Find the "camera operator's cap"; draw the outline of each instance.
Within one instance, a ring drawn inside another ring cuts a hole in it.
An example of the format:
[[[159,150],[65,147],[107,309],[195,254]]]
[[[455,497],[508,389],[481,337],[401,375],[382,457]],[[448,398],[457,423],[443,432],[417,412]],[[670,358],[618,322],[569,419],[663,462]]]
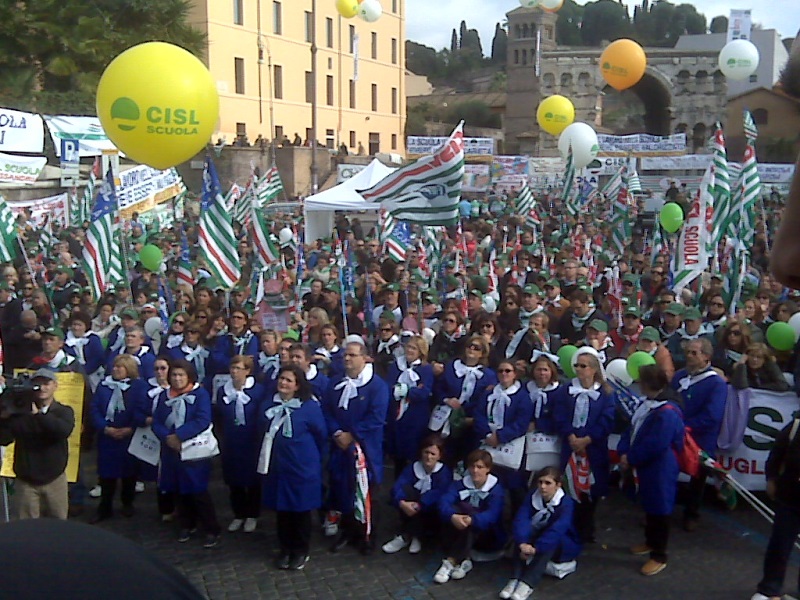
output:
[[[57,381],[57,377],[55,372],[51,369],[45,368],[40,368],[33,374],[32,379],[47,379],[53,381]]]
[[[74,277],[74,271],[72,268],[65,266],[60,266],[56,269],[56,273],[62,273],[67,274],[70,278]]]
[[[684,313],[684,306],[681,304],[676,302],[672,302],[668,307],[664,313],[678,316],[682,316]]]
[[[643,329],[638,339],[659,343],[661,339],[660,335],[657,329],[651,326],[648,326]]]
[[[700,310],[696,307],[690,307],[685,310],[683,315],[685,320],[701,320],[702,316]]]
[[[129,307],[121,311],[120,318],[130,318],[135,320],[139,320],[139,313],[135,308]]]
[[[524,294],[527,295],[541,296],[542,292],[538,286],[534,284],[528,284],[524,286],[523,291]]]
[[[52,326],[46,329],[41,334],[47,336],[56,337],[63,341],[65,338],[64,332],[61,328]]]
[[[587,327],[595,330],[601,332],[608,333],[608,323],[601,319],[593,319]]]

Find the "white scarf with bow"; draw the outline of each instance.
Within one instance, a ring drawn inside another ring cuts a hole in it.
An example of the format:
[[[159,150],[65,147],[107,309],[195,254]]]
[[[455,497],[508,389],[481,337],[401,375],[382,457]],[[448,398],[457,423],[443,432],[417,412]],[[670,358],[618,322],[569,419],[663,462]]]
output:
[[[110,345],[109,350],[113,352],[118,352],[124,346],[125,336],[125,332],[122,326],[121,326],[116,329],[116,338],[112,344]]]
[[[490,429],[494,432],[503,428],[506,408],[510,406],[511,402],[511,396],[520,390],[521,384],[516,380],[512,385],[505,389],[499,384],[495,385],[487,400],[487,415],[489,422]]]
[[[476,508],[480,506],[481,501],[488,497],[493,487],[497,484],[498,480],[496,476],[489,474],[486,481],[480,488],[476,488],[470,474],[468,474],[463,477],[462,483],[466,488],[459,491],[459,497],[461,501],[468,500],[470,505]]]
[[[66,336],[65,345],[74,349],[78,360],[81,365],[86,365],[85,350],[85,346],[91,341],[89,336],[95,334],[89,333],[80,338],[75,336],[72,331],[69,331]]]
[[[301,408],[302,403],[298,398],[293,398],[287,401],[283,401],[278,394],[274,394],[273,400],[276,404],[266,410],[265,414],[267,418],[271,420],[270,426],[264,437],[262,444],[257,471],[262,474],[268,474],[270,466],[272,449],[278,429],[282,429],[282,435],[286,438],[293,438],[293,429],[291,419],[291,413],[295,410]]]
[[[147,392],[148,397],[152,400],[151,410],[151,414],[154,413],[157,406],[158,399],[162,392],[169,389],[169,385],[163,387],[158,384],[156,378],[148,378],[148,384],[152,387]]]
[[[51,360],[46,363],[46,366],[54,370],[60,368],[61,366],[68,365],[75,361],[77,359],[65,353],[63,349],[60,349]]]
[[[185,393],[172,398],[168,398],[165,403],[167,407],[171,408],[171,413],[166,418],[165,423],[167,427],[173,427],[177,429],[184,425],[186,417],[187,408],[187,404],[191,405],[195,403],[196,398],[195,394]],[[199,389],[199,384],[195,384],[189,392]]]
[[[308,369],[306,372],[306,379],[310,382],[317,377],[318,373],[318,369],[316,365],[312,364],[310,364]]]
[[[356,378],[352,378],[345,376],[343,380],[335,386],[334,390],[342,390],[338,404],[338,407],[348,411],[349,407],[349,401],[358,396],[358,388],[365,385],[371,381],[373,374],[373,368],[372,364],[366,364],[364,368]]]
[[[444,465],[440,462],[437,462],[430,473],[426,471],[421,461],[417,461],[413,463],[413,473],[417,480],[413,486],[416,489],[423,495],[432,489],[432,475],[439,472]]]
[[[717,374],[710,365],[702,371],[693,375],[689,374],[679,380],[679,384],[678,393],[688,390],[692,386],[707,378],[717,375]]]
[[[398,378],[398,383],[405,384],[408,389],[416,386],[420,379],[419,374],[414,371],[414,368],[423,362],[419,359],[415,360],[409,365],[404,355],[397,357],[396,362],[398,368],[401,372]],[[400,400],[398,413],[396,419],[400,420],[408,409],[409,403],[407,395]]]
[[[180,346],[184,341],[184,334],[171,334],[167,336],[166,347],[170,349]]]
[[[323,347],[316,348],[314,352],[319,355],[323,356],[324,358],[331,359],[332,355],[338,352],[340,349],[338,345],[334,345],[330,350],[326,349]]]
[[[534,510],[531,521],[531,527],[535,533],[545,528],[547,524],[564,497],[565,493],[562,488],[558,488],[555,493],[552,499],[546,503],[541,495],[540,491],[537,489],[532,496],[531,503]]]
[[[584,388],[577,378],[572,380],[569,389],[569,394],[575,397],[575,405],[573,415],[572,426],[575,428],[581,428],[585,426],[588,420],[590,408],[589,403],[600,398],[600,384],[595,382],[591,388]]]
[[[462,406],[468,402],[474,391],[478,380],[482,378],[484,374],[481,365],[471,366],[465,365],[460,359],[456,359],[453,365],[456,376],[462,380],[462,388],[459,401]]]
[[[393,334],[389,340],[385,341],[379,341],[377,352],[379,355],[385,351],[390,354],[390,348],[399,342],[399,337],[397,334]]]
[[[540,388],[533,380],[527,383],[527,389],[529,393],[531,400],[534,405],[534,419],[540,419],[542,411],[548,402],[547,392],[557,389],[559,384],[556,382],[549,384],[544,388]]]
[[[246,348],[250,341],[253,337],[253,333],[248,329],[241,336],[237,336],[234,334],[230,334],[232,339],[233,345],[235,349],[236,354],[240,355],[245,354]]]
[[[256,380],[252,377],[247,377],[242,390],[237,390],[234,386],[232,381],[227,381],[223,387],[223,402],[227,405],[235,401],[235,425],[240,426],[246,425],[245,410],[246,405],[253,399],[243,390],[252,388]]]
[[[118,380],[114,380],[110,375],[104,378],[101,384],[106,387],[112,390],[112,394],[108,404],[105,417],[106,421],[111,422],[113,421],[117,412],[121,412],[126,410],[123,393],[130,388],[130,379]]]
[[[259,353],[258,362],[261,373],[266,373],[271,370],[271,379],[276,379],[280,363],[280,359],[279,355],[266,355],[263,351]]]
[[[632,429],[631,438],[631,443],[635,439],[640,429],[650,412],[666,404],[666,401],[644,398],[642,402],[639,404],[631,418]]]
[[[560,359],[557,355],[544,351],[537,350],[533,350],[530,363],[535,363],[541,356],[545,356],[555,363],[556,365],[560,365]]]
[[[183,344],[180,349],[185,355],[185,359],[192,364],[197,372],[198,381],[203,381],[205,378],[205,362],[210,353],[207,349],[199,345],[194,348],[191,348],[185,344]]]

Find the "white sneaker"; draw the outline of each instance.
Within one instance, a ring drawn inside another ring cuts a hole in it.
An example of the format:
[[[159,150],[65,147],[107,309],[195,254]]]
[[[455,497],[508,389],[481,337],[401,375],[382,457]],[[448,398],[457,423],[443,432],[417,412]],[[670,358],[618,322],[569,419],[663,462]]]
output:
[[[530,597],[533,592],[533,588],[532,588],[523,582],[521,580],[518,584],[516,589],[512,595],[510,600],[526,600]]]
[[[392,554],[397,552],[406,547],[408,543],[402,535],[398,535],[382,546],[382,551],[388,554]]]
[[[230,523],[228,527],[228,531],[231,532],[235,532],[239,530],[242,526],[244,522],[244,520],[236,518]]]
[[[453,564],[448,560],[444,559],[441,565],[435,574],[433,578],[434,582],[442,584],[447,582],[451,578],[451,574],[455,568]]]
[[[257,527],[257,519],[253,518],[247,518],[244,523],[243,531],[246,533],[251,533],[255,531]]]
[[[473,568],[473,562],[469,559],[465,559],[461,564],[454,568],[450,576],[454,580],[460,580],[464,578]]]
[[[504,600],[507,600],[511,598],[518,584],[518,579],[511,579],[501,591],[500,590],[499,597]]]
[[[409,547],[409,554],[417,554],[421,551],[422,547],[421,541],[417,537],[413,537]]]
[[[95,485],[89,492],[89,496],[93,498],[100,498],[102,494],[102,489],[100,485]]]
[[[140,481],[137,481],[135,485],[135,492],[138,493],[143,493],[145,490],[145,483]]]
[[[332,537],[337,535],[339,531],[339,527],[338,523],[340,518],[340,514],[335,511],[329,511],[326,516],[324,524],[323,523],[324,535],[327,537]]]

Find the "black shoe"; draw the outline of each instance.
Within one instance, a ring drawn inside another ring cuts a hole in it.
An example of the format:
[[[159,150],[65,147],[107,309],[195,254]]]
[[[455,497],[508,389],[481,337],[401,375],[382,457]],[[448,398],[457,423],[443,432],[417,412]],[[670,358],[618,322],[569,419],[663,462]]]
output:
[[[193,532],[188,529],[181,529],[178,535],[177,540],[179,543],[183,543],[188,542],[191,538]]]
[[[216,534],[208,534],[205,539],[203,546],[206,549],[211,549],[219,545],[220,541],[220,535]]]
[[[359,545],[359,551],[361,555],[365,556],[369,556],[373,554],[375,550],[375,546],[374,541],[370,540],[362,540]]]
[[[120,514],[124,517],[129,518],[133,517],[135,513],[135,508],[131,505],[124,505],[120,511]]]
[[[349,536],[345,533],[340,533],[336,538],[332,545],[330,546],[329,551],[332,553],[337,553],[345,547],[350,541]]]
[[[291,557],[289,553],[285,553],[281,552],[275,559],[274,564],[275,568],[282,570],[288,569],[291,561]]]
[[[298,555],[292,555],[291,559],[286,567],[290,570],[300,570],[304,569],[305,565],[309,559],[309,555],[300,554]]]
[[[97,524],[112,517],[110,514],[97,513],[89,519],[88,524]]]

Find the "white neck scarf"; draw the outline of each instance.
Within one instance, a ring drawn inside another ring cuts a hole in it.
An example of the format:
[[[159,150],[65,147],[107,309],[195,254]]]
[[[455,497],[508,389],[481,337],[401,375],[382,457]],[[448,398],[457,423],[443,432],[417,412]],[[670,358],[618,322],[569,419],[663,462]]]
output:
[[[245,411],[245,407],[252,399],[246,394],[244,390],[252,388],[255,383],[254,377],[247,377],[242,390],[237,390],[234,386],[232,381],[225,382],[223,400],[225,404],[229,404],[235,401],[235,425],[240,426],[246,425]]]
[[[332,355],[339,351],[338,345],[334,345],[330,350],[325,349],[324,347],[320,347],[315,350],[315,354],[318,354],[326,358],[330,359]]]
[[[184,341],[184,334],[171,334],[167,336],[166,347],[171,349],[180,346]]]
[[[413,465],[413,473],[417,480],[413,486],[422,495],[431,490],[432,486],[432,475],[439,472],[444,465],[440,462],[437,462],[430,474],[426,471],[421,461],[416,461]]]
[[[171,412],[165,420],[166,427],[173,427],[176,429],[184,425],[187,411],[186,404],[194,404],[196,397],[194,394],[186,393],[173,398],[168,398],[165,405],[171,408]],[[200,386],[196,383],[190,391],[193,391]]]
[[[357,397],[358,393],[358,388],[363,386],[370,382],[373,375],[373,368],[372,364],[366,364],[364,368],[356,378],[352,378],[345,376],[343,380],[335,386],[335,390],[342,390],[338,404],[338,407],[348,411],[349,408],[349,401],[353,398]]]
[[[125,332],[123,327],[119,326],[116,330],[116,338],[112,344],[111,343],[110,349],[112,352],[116,352],[120,350],[124,346],[125,336]]]
[[[185,353],[185,360],[193,364],[197,372],[199,382],[205,380],[205,362],[210,353],[207,349],[200,345],[193,348],[188,347],[185,343],[181,347],[181,351]]]
[[[683,392],[689,389],[693,385],[705,379],[716,375],[716,372],[709,366],[700,372],[695,374],[688,374],[679,380],[679,387],[678,392]]]
[[[315,364],[310,364],[308,369],[306,372],[306,377],[309,382],[316,378],[318,374],[318,370]]]
[[[599,387],[600,389],[600,383],[594,383],[592,387],[587,389],[582,386],[577,378],[572,380],[569,389],[569,394],[575,397],[575,406],[573,415],[572,426],[579,429],[587,424],[590,407],[589,406],[590,400],[597,400],[600,396]]]
[[[130,388],[130,379],[119,380],[115,380],[110,376],[106,376],[102,382],[102,385],[112,390],[112,394],[106,412],[105,419],[109,422],[113,421],[117,412],[121,412],[125,410],[125,406],[123,392]]]
[[[77,359],[66,354],[63,349],[60,349],[55,355],[46,365],[52,369],[57,369],[63,365],[69,365]]]
[[[263,374],[269,369],[274,368],[278,368],[280,360],[279,355],[266,355],[263,351],[259,353],[258,362],[260,368]]]
[[[466,365],[458,358],[454,363],[454,370],[458,378],[462,380],[462,390],[459,399],[460,404],[463,405],[469,401],[474,391],[478,380],[482,378],[484,374],[481,365],[477,365],[472,367]]]
[[[530,381],[527,385],[527,389],[533,404],[534,404],[534,418],[539,419],[542,411],[548,402],[547,392],[555,390],[558,386],[557,382],[549,384],[544,388],[539,388],[535,381]]]
[[[252,332],[248,329],[239,337],[233,334],[230,334],[233,340],[233,344],[237,354],[241,355],[245,353],[246,347],[252,338],[253,336]]]
[[[155,378],[150,378],[152,379],[148,379],[148,384],[152,387],[147,392],[148,397],[152,400],[151,407],[151,414],[154,412],[157,406],[159,396],[165,390],[169,389],[169,385],[162,387],[160,386]]]
[[[391,338],[387,341],[379,341],[377,353],[379,354],[385,351],[388,353],[391,353],[387,351],[395,344],[399,342],[399,338],[397,334],[393,334]]]
[[[470,505],[476,508],[480,506],[481,501],[488,497],[492,488],[497,484],[498,480],[496,476],[489,474],[486,481],[481,488],[476,489],[470,474],[466,474],[462,480],[465,489],[459,491],[459,497],[461,501],[468,500]]]
[[[552,516],[555,512],[556,508],[561,502],[565,494],[562,488],[558,488],[555,493],[552,499],[545,503],[538,488],[534,493],[531,500],[532,507],[535,511],[531,520],[531,525],[534,531],[538,532],[546,526]]]
[[[74,349],[78,360],[81,365],[86,365],[85,352],[85,347],[90,341],[89,333],[79,338],[74,335],[71,330],[66,335],[65,345]]]
[[[420,365],[422,361],[419,358],[408,365],[405,355],[397,356],[396,363],[401,372],[398,378],[398,383],[404,384],[409,388],[415,387],[420,379],[419,374],[414,371],[414,367]],[[408,409],[409,403],[407,395],[400,400],[399,408],[396,419],[400,420]]]
[[[645,398],[638,406],[632,416],[631,422],[632,426],[631,442],[635,439],[642,425],[650,412],[666,404],[666,401],[656,400]]]
[[[277,392],[273,397],[273,402],[278,403],[266,410],[266,417],[271,420],[269,434],[273,439],[278,429],[282,427],[282,435],[287,438],[293,437],[293,429],[290,416],[292,411],[301,408],[302,402],[297,398],[293,398],[287,401],[283,401]]]
[[[511,405],[511,396],[517,392],[521,386],[519,382],[515,381],[512,385],[505,389],[499,384],[495,385],[487,400],[487,415],[489,422],[490,429],[494,432],[503,428],[506,408]]]
[[[506,348],[505,353],[505,358],[508,359],[512,358],[516,352],[517,349],[524,338],[528,331],[527,325],[517,331],[514,335]]]

